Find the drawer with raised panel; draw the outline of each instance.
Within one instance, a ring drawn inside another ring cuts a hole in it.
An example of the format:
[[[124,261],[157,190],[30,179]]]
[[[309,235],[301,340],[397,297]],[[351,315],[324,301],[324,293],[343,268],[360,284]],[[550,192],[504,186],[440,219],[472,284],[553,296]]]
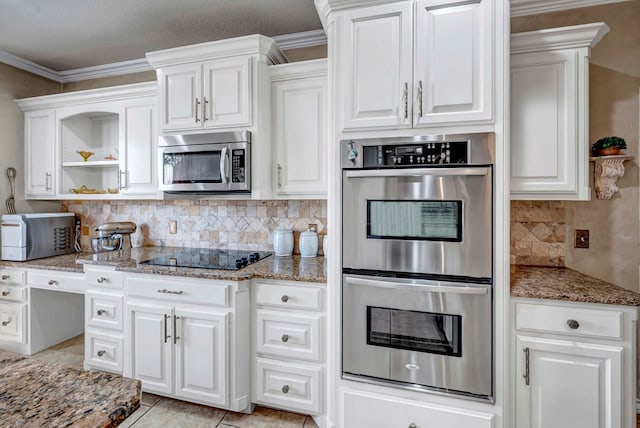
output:
[[[123,273],[113,270],[95,269],[85,264],[85,276],[87,284],[91,287],[100,287],[121,289],[123,286]]]
[[[258,358],[257,363],[257,380],[254,389],[255,400],[260,403],[294,411],[315,414],[320,412],[322,404],[321,375],[322,367],[290,363],[284,363]]]
[[[288,358],[294,358],[312,361],[320,361],[321,357],[320,351],[321,347],[321,314],[313,314],[285,313],[258,309],[256,313],[257,333],[256,331],[257,352],[263,354]]]
[[[0,269],[0,284],[26,284],[26,271],[22,270],[4,269]]]
[[[229,302],[229,285],[222,283],[217,283],[211,280],[200,280],[188,279],[181,277],[170,277],[167,279],[161,279],[157,276],[153,277],[128,275],[127,280],[127,291],[128,296],[148,297],[165,301],[215,305],[222,306],[228,306]]]
[[[622,328],[623,316],[622,312],[613,310],[604,310],[575,307],[571,305],[541,305],[522,303],[516,303],[516,329],[521,330],[536,331],[542,333],[569,334],[567,335],[598,337],[617,339],[622,339],[623,332]]]
[[[276,284],[260,282],[254,283],[255,297],[255,302],[257,305],[270,306],[281,308],[300,309],[313,310],[318,311],[322,309],[321,298],[322,289],[312,286],[300,286],[285,284]]]
[[[7,285],[0,285],[0,300],[27,301],[27,289],[26,287]]]
[[[122,331],[124,315],[123,314],[123,297],[104,293],[100,293],[93,291],[89,291],[85,296],[85,314],[87,318],[87,325],[94,327],[110,329]]]
[[[21,343],[26,343],[26,337],[27,303],[8,303],[0,302],[0,340]]]
[[[110,371],[121,374],[123,370],[123,339],[119,336],[112,336],[88,330],[85,333],[85,364],[91,367]]]
[[[28,277],[29,285],[33,287],[61,291],[65,291],[79,293],[84,293],[87,288],[85,281],[84,274],[76,273],[63,273],[45,270],[41,272],[29,272]]]

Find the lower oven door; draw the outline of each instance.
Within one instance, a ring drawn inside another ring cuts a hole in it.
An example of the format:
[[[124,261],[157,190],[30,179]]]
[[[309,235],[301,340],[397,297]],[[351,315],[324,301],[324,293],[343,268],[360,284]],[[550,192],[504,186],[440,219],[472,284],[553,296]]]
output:
[[[475,284],[352,275],[343,275],[343,377],[382,382],[414,389],[427,389],[491,401],[493,397],[493,362],[492,288],[490,284]]]

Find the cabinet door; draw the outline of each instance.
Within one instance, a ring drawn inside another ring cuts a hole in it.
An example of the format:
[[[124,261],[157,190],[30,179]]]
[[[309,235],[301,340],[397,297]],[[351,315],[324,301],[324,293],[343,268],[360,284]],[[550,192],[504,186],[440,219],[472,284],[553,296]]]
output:
[[[228,406],[227,372],[228,366],[228,336],[229,314],[225,312],[198,311],[176,308],[174,324],[176,328],[175,344],[176,368],[176,395],[189,399],[193,399],[213,405]]]
[[[167,67],[159,70],[158,75],[160,87],[160,96],[159,103],[161,110],[162,129],[166,131],[198,128],[202,128],[202,68],[200,64],[188,64]]]
[[[27,320],[27,303],[8,303],[0,302],[0,340],[20,343],[24,344],[27,342],[26,337],[27,328],[26,324]]]
[[[157,97],[148,97],[126,103],[124,110],[124,137],[121,143],[121,155],[119,176],[120,192],[126,194],[147,195],[153,197],[158,195],[157,170],[157,144],[158,136],[156,114]]]
[[[415,126],[465,122],[488,121],[492,119],[493,81],[493,0],[475,0],[450,6],[451,0],[419,0],[417,3],[414,58],[414,106],[413,110]]]
[[[327,189],[326,156],[327,105],[326,100],[327,78],[314,78],[299,79],[273,83],[273,140],[276,147],[276,167],[275,171],[276,193],[281,195],[326,196]]]
[[[583,142],[585,137],[579,135],[579,102],[586,102],[584,98],[578,99],[578,88],[585,89],[586,79],[577,71],[577,55],[570,50],[516,54],[511,56],[511,192],[513,199],[571,199],[588,200],[590,196],[587,174],[588,170],[587,159],[588,147]]]
[[[517,336],[517,363],[516,388],[517,402],[516,415],[518,428],[564,428],[569,427],[592,428],[622,427],[622,368],[623,347],[609,346],[569,341]]]
[[[127,304],[128,309],[130,328],[129,334],[130,346],[131,369],[129,373],[131,377],[142,381],[142,388],[146,391],[172,394],[172,372],[173,362],[172,351],[173,343],[172,306],[141,303]]]
[[[407,1],[388,5],[359,9],[349,12],[342,16],[339,22],[340,58],[339,67],[340,79],[344,82],[344,86],[340,91],[343,95],[344,120],[343,129],[380,128],[405,128],[411,126],[412,72],[412,3]]]
[[[46,110],[31,111],[25,113],[25,197],[53,196],[55,194],[54,189],[54,156],[55,138],[54,111],[50,109]]]
[[[251,59],[242,58],[240,59],[218,60],[209,62],[204,64],[204,89],[203,96],[204,126],[208,128],[243,126],[250,126],[252,114],[251,91]]]

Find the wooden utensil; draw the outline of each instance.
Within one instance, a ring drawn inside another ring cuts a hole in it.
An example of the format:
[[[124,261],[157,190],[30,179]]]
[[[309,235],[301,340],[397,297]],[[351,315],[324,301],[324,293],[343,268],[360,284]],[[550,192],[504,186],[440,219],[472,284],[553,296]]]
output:
[[[9,214],[16,214],[15,207],[15,187],[16,169],[10,166],[7,170],[7,176],[9,180],[10,184],[11,191],[10,196],[6,201],[6,209]]]

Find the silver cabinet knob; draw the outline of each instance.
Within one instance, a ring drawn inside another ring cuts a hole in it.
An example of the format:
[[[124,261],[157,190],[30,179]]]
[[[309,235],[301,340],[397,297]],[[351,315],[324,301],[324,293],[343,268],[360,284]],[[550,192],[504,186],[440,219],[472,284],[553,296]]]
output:
[[[97,315],[100,316],[106,313],[106,310],[100,309],[98,310],[97,311]]]
[[[4,280],[8,280],[10,277],[10,275],[5,274],[1,276],[1,279]]]
[[[571,329],[577,329],[581,326],[580,325],[578,321],[573,319],[569,319],[567,322],[568,327]]]
[[[281,300],[281,301],[285,303],[288,302],[289,298],[290,297],[286,295],[282,295]]]
[[[417,425],[413,423],[410,423],[408,427],[409,428],[417,428]]]
[[[48,283],[48,285],[56,285],[59,283],[55,280],[49,280]]]
[[[2,296],[4,297],[8,296],[11,292],[8,290],[4,290],[6,291],[2,291]]]
[[[98,357],[102,357],[106,352],[105,350],[99,350],[97,353]]]
[[[283,334],[281,338],[282,342],[288,342],[289,338],[290,337],[286,334]]]
[[[107,282],[108,282],[107,278],[103,277],[99,277],[98,279],[97,277],[97,281],[100,285],[101,284],[106,281]]]
[[[7,319],[6,321],[4,321],[1,323],[3,327],[6,326],[11,323],[11,318]]]
[[[287,394],[289,391],[289,387],[288,385],[284,385],[283,387],[282,385],[281,391],[285,394]]]

